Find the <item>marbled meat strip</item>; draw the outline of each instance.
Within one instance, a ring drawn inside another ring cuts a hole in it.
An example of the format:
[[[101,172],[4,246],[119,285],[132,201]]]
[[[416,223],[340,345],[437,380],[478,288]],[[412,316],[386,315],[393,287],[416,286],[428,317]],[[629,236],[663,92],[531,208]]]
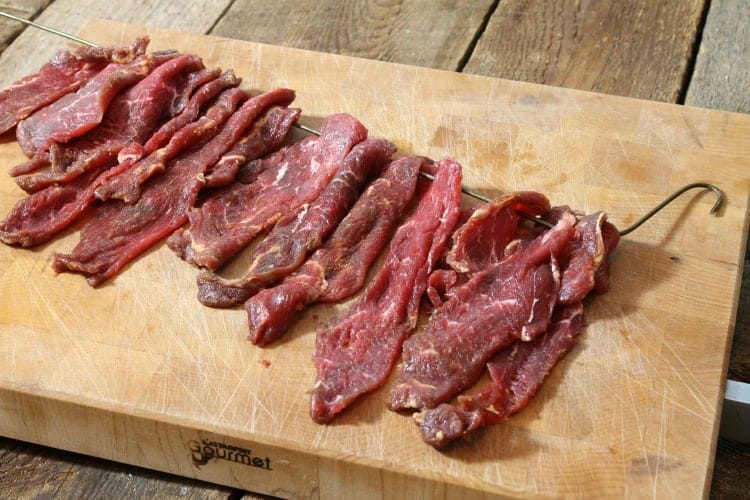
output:
[[[195,265],[214,271],[248,245],[257,235],[270,228],[284,215],[315,199],[338,170],[343,159],[353,146],[366,138],[368,130],[351,115],[341,114],[329,117],[322,123],[321,136],[311,136],[287,147],[254,165],[243,167],[254,171],[254,178],[247,184],[238,182],[217,191],[208,197],[201,207],[190,210],[188,227],[176,232],[168,241],[170,248],[183,259]]]
[[[278,89],[249,99],[228,119],[215,136],[203,145],[185,152],[172,161],[164,173],[145,185],[141,196],[135,204],[129,205],[117,200],[111,200],[100,206],[94,217],[83,229],[80,241],[70,255],[55,254],[53,266],[57,272],[72,271],[85,274],[90,285],[95,286],[115,275],[128,263],[182,225],[187,219],[187,212],[194,204],[203,185],[202,174],[212,165],[251,127],[258,116],[271,106],[289,104],[294,98],[294,92],[287,89]],[[223,105],[235,106],[245,94],[240,89],[230,89],[223,92],[235,98]],[[266,143],[267,150],[257,152],[262,155],[281,144]],[[279,137],[271,137],[268,141],[277,142]]]
[[[547,375],[559,360],[572,349],[583,325],[583,304],[579,301],[569,305],[557,307],[550,321],[549,328],[530,342],[517,341],[494,355],[487,365],[491,380],[486,388],[472,396],[459,396],[457,404],[442,403],[438,407],[413,414],[420,428],[423,440],[432,446],[441,447],[481,427],[502,422],[525,407],[541,386]]]
[[[263,138],[272,136],[287,137],[291,126],[296,123],[301,113],[301,109],[282,107],[273,107],[260,119],[258,127],[262,127],[263,131],[260,135],[251,133],[242,138],[225,156],[204,175],[206,187],[223,187],[234,181],[240,172],[241,167],[257,156],[254,152],[263,147]],[[251,177],[253,178],[260,172],[249,166],[242,175],[242,182],[252,182]],[[254,162],[255,167],[260,162]]]
[[[262,290],[244,303],[248,315],[249,337],[256,345],[267,345],[283,336],[306,306],[315,302],[336,302],[352,296],[362,288],[367,271],[387,242],[401,215],[414,194],[418,174],[424,158],[412,156],[392,161],[381,176],[370,184],[331,236],[300,268],[276,286]]]
[[[367,139],[354,146],[342,162],[342,166],[324,190],[313,202],[303,205],[296,213],[292,212],[278,222],[271,231],[255,248],[252,263],[244,276],[234,279],[224,279],[212,272],[204,272],[198,276],[198,297],[200,302],[210,307],[228,307],[243,303],[260,290],[279,281],[299,267],[310,253],[320,247],[325,239],[335,228],[358,197],[363,187],[373,175],[378,175],[396,148],[388,141],[380,139]]]
[[[165,146],[155,150],[151,149],[158,143],[149,140],[144,147],[144,157],[131,168],[109,179],[96,189],[96,197],[102,200],[112,199],[119,199],[129,204],[135,203],[141,194],[141,187],[149,178],[164,171],[168,162],[184,150],[202,141],[204,137],[212,137],[227,118],[224,112],[225,107],[220,106],[211,108],[214,112],[208,112],[196,120],[195,118],[199,110],[190,109],[186,110],[193,119],[177,130],[174,126],[175,121],[188,121],[182,119],[184,112],[160,128],[159,134],[172,134]],[[225,89],[237,87],[240,81],[231,70],[222,75],[222,77],[207,84],[195,95],[203,100],[206,93],[217,95]],[[208,92],[200,92],[207,88]]]
[[[489,268],[477,273],[467,282],[453,288],[450,299],[433,313],[425,329],[409,338],[404,345],[398,378],[391,392],[388,404],[391,409],[426,408],[434,407],[474,384],[479,377],[484,364],[498,351],[519,338],[527,342],[546,329],[555,304],[560,282],[560,273],[556,261],[558,255],[565,250],[574,233],[575,217],[566,213],[554,228],[537,237],[525,251],[512,254]]]
[[[346,313],[333,323],[317,332],[314,360],[317,374],[311,397],[311,416],[317,423],[327,423],[360,396],[379,387],[384,383],[398,356],[405,337],[416,325],[419,302],[427,284],[427,276],[442,253],[460,215],[461,167],[455,160],[447,159],[439,163],[434,181],[420,194],[418,205],[406,222],[399,228],[391,241],[388,256],[373,281]]]
[[[149,129],[149,133],[154,132],[154,127],[177,112],[168,99],[173,99],[180,94],[178,90],[193,72],[201,70],[203,65],[199,57],[194,55],[185,55],[171,59],[154,70],[155,77],[143,79],[152,90],[148,93],[138,84],[117,96],[107,109],[100,125],[88,133],[65,144],[54,143],[50,147],[49,154],[50,168],[33,174],[17,177],[16,183],[26,191],[32,193],[53,184],[63,184],[69,182],[82,174],[112,161],[122,147],[131,142],[142,144],[148,139],[148,135],[143,135],[144,127],[134,127],[130,119],[133,115],[131,102],[134,89],[145,100],[139,104],[145,108],[137,111],[135,116],[140,116],[154,124]],[[161,97],[165,101],[149,102],[145,101],[149,95]]]
[[[53,184],[30,195],[16,204],[6,219],[0,223],[0,240],[7,244],[31,246],[45,242],[69,226],[82,215],[93,202],[95,188],[109,177],[132,166],[142,155],[142,144],[157,128],[162,120],[176,110],[172,103],[177,100],[180,94],[191,90],[182,83],[186,76],[202,65],[198,56],[186,56],[170,60],[123,94],[117,97],[108,110],[102,124],[84,138],[78,139],[70,145],[71,151],[75,148],[78,163],[85,162],[87,167],[82,169],[83,173],[65,184]]]
[[[110,62],[128,63],[144,53],[149,41],[149,38],[139,38],[129,47],[114,46],[102,47],[93,47],[83,46],[72,52],[66,49],[61,49],[36,73],[28,75],[17,81],[0,91],[0,134],[4,133],[38,109],[52,103],[65,95],[75,91],[97,74]]]
[[[176,56],[174,53],[155,53],[141,56],[128,64],[111,63],[74,93],[68,94],[53,103],[38,110],[17,125],[16,134],[18,142],[22,150],[29,158],[45,153],[53,143],[64,143],[89,131],[100,123],[109,105],[119,92],[132,86],[144,78],[157,66]],[[13,176],[28,172],[23,164],[11,171]]]
[[[457,229],[453,235],[451,248],[446,258],[447,264],[457,272],[467,273],[481,270],[503,258],[505,248],[510,241],[515,238],[517,226],[520,219],[518,211],[534,216],[543,214],[550,210],[550,203],[545,196],[535,192],[516,192],[496,199],[478,206],[472,213],[468,220]]]

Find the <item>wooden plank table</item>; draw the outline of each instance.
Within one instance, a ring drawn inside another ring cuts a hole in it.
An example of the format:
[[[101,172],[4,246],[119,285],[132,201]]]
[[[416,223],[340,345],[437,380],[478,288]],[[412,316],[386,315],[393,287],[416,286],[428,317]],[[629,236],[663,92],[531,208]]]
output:
[[[623,2],[518,0],[465,2],[461,8],[428,0],[384,3],[369,1],[343,2],[320,0],[315,2],[280,0],[271,5],[256,0],[210,1],[183,3],[139,1],[120,6],[88,0],[60,0],[50,3],[38,0],[9,2],[16,12],[67,31],[76,32],[85,18],[102,18],[288,46],[614,94],[746,113],[750,112],[750,32],[744,20],[750,18],[750,5],[744,0],[665,2],[631,0]],[[68,497],[93,496],[188,496],[198,498],[234,498],[251,494],[40,447],[3,438],[0,442],[0,497],[52,494]],[[0,57],[1,83],[6,84],[44,62],[61,41],[41,32],[2,24],[0,46],[7,46]],[[716,498],[742,496],[749,479],[750,450],[745,446],[719,439],[711,495]],[[740,300],[729,377],[750,382],[750,278],[746,275]]]

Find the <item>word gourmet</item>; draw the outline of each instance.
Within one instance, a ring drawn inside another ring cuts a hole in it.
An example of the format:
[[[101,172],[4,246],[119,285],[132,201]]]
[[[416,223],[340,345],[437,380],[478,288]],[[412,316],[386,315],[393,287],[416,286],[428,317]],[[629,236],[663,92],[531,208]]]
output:
[[[192,454],[192,459],[195,466],[199,467],[205,465],[211,460],[215,460],[219,459],[272,471],[270,457],[266,456],[264,457],[254,456],[251,450],[219,442],[203,439],[201,442],[195,441],[188,442],[188,447]]]

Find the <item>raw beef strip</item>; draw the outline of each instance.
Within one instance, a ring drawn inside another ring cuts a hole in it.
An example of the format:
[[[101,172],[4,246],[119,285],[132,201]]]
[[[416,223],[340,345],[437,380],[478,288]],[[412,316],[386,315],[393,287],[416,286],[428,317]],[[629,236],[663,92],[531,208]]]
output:
[[[163,174],[147,183],[137,203],[129,205],[113,199],[99,207],[95,216],[83,229],[80,241],[71,254],[55,254],[53,266],[57,272],[72,271],[86,274],[88,283],[94,286],[115,275],[128,263],[182,225],[187,220],[187,211],[192,207],[203,184],[202,173],[217,161],[242,135],[262,112],[270,106],[290,104],[294,97],[294,92],[287,89],[277,89],[248,100],[235,112],[213,138],[201,146],[192,149],[175,158]],[[233,105],[239,103],[239,97],[243,92],[238,89],[230,89],[224,92],[239,96]],[[267,150],[258,152],[264,154],[279,145],[268,143]]]
[[[122,200],[131,205],[140,197],[141,187],[150,177],[164,171],[167,163],[185,149],[202,141],[204,137],[212,137],[228,117],[225,112],[228,108],[224,106],[214,106],[210,112],[176,130],[173,125],[174,121],[182,117],[182,113],[161,128],[159,133],[173,133],[165,147],[152,151],[148,151],[157,143],[145,144],[144,151],[145,156],[131,168],[111,178],[96,190],[96,197],[103,200],[111,198]],[[231,72],[207,85],[213,91],[220,92],[224,89],[238,86],[240,82]]]
[[[331,115],[321,126],[321,136],[311,136],[288,147],[251,167],[257,174],[253,182],[246,184],[239,182],[213,193],[200,208],[189,210],[189,227],[175,233],[168,241],[170,248],[187,262],[213,270],[217,269],[251,242],[257,235],[271,227],[285,214],[295,211],[304,204],[313,201],[325,187],[339,168],[342,160],[355,144],[365,139],[368,131],[351,115]]]
[[[253,158],[258,157],[253,152],[262,147],[262,141],[264,137],[276,136],[280,138],[287,137],[292,126],[299,118],[301,110],[297,108],[275,107],[269,110],[258,122],[263,131],[260,135],[256,134],[249,134],[241,139],[224,157],[205,174],[205,187],[223,187],[233,182],[238,175],[240,168]],[[256,176],[259,172],[249,167],[243,173],[243,183],[252,182],[248,177]]]
[[[435,447],[440,447],[483,426],[499,423],[526,407],[529,401],[537,392],[548,373],[563,356],[572,349],[583,324],[583,307],[581,301],[556,308],[548,329],[529,342],[518,341],[494,355],[487,365],[492,382],[483,390],[471,396],[460,396],[456,405],[444,403],[433,409],[428,409],[414,415],[415,420],[420,427],[423,440]]]
[[[390,409],[431,408],[447,400],[476,382],[484,365],[494,353],[518,339],[528,341],[545,330],[554,307],[560,279],[555,257],[565,250],[574,233],[575,217],[566,213],[555,227],[539,236],[525,251],[513,254],[487,269],[477,273],[466,283],[453,288],[450,299],[433,313],[424,331],[413,336],[404,343],[401,368],[388,402]]]
[[[178,88],[187,91],[181,84],[182,77],[201,62],[196,56],[187,56],[167,62],[115,100],[98,128],[74,143],[79,146],[78,155],[90,166],[84,173],[66,184],[49,186],[18,202],[4,222],[0,223],[0,240],[7,244],[30,246],[45,242],[69,226],[86,211],[93,201],[95,188],[110,176],[130,167],[141,157],[142,149],[138,142],[143,142],[156,128],[165,113],[176,99],[175,94],[179,95]],[[116,163],[116,156],[120,163],[114,168],[109,168]]]
[[[520,223],[523,219],[519,216],[519,212],[532,216],[542,215],[550,210],[549,200],[543,195],[535,192],[516,192],[476,206],[462,212],[462,220],[451,239],[450,248],[439,268],[430,275],[428,282],[427,296],[433,307],[440,307],[449,297],[451,288],[468,280],[471,275],[500,261],[505,255],[508,244],[516,238]]]
[[[68,94],[51,104],[40,109],[19,123],[16,130],[17,140],[23,152],[30,158],[37,154],[46,152],[52,143],[64,143],[75,137],[81,136],[98,125],[101,121],[107,108],[114,97],[122,90],[132,86],[149,74],[157,66],[174,57],[174,53],[168,54],[153,54],[142,56],[127,64],[111,63],[74,93]],[[24,172],[22,167],[13,171],[13,176]]]
[[[51,168],[38,173],[19,177],[15,181],[27,192],[35,192],[50,185],[67,183],[83,173],[113,162],[121,148],[132,142],[143,144],[163,120],[171,117],[173,100],[179,95],[178,89],[190,73],[202,69],[203,65],[199,57],[191,54],[174,58],[156,68],[148,77],[115,98],[107,110],[100,125],[87,134],[66,144],[53,144],[50,149]]]
[[[289,329],[305,306],[317,302],[336,302],[351,296],[362,288],[368,268],[387,242],[399,218],[414,194],[418,173],[422,164],[426,159],[418,157],[406,157],[390,162],[382,176],[371,183],[331,236],[298,270],[274,287],[262,290],[247,301],[244,306],[248,314],[249,337],[255,344],[266,345],[278,339]]]
[[[363,294],[347,312],[333,324],[317,332],[314,362],[318,374],[311,396],[311,417],[318,423],[327,423],[360,396],[381,386],[385,381],[398,357],[404,338],[416,325],[419,302],[427,284],[427,276],[443,251],[460,214],[461,166],[453,160],[448,159],[438,163],[438,172],[431,184],[421,195],[416,210],[396,232],[392,240],[386,262]]]
[[[260,290],[279,281],[299,267],[310,253],[320,247],[325,238],[333,231],[357,198],[362,188],[370,178],[380,172],[396,148],[389,142],[381,139],[367,139],[355,146],[345,158],[339,171],[315,201],[300,208],[297,213],[292,212],[277,223],[272,230],[255,249],[252,262],[247,273],[242,277],[229,280],[210,272],[205,272],[198,276],[198,297],[200,302],[210,307],[228,307],[243,303]]]
[[[0,91],[0,134],[4,133],[38,109],[49,104],[74,91],[98,73],[110,62],[126,64],[144,53],[149,40],[145,38],[138,38],[131,47],[111,46],[107,47],[81,47],[74,52],[64,49],[57,52],[37,73],[26,76]]]
[[[458,228],[452,237],[452,246],[445,260],[455,271],[465,273],[478,271],[503,258],[505,247],[515,237],[519,219],[518,211],[534,216],[543,214],[551,209],[549,201],[543,194],[533,192],[517,192],[478,206],[465,223]]]

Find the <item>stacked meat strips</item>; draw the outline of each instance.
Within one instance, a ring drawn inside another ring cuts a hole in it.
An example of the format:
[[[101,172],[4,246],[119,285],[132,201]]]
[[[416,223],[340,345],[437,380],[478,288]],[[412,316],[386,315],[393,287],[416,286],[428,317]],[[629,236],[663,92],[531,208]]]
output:
[[[54,271],[82,273],[93,287],[117,275],[131,261],[164,239],[177,256],[204,270],[197,277],[198,300],[209,307],[245,307],[251,342],[262,347],[280,339],[309,304],[338,302],[362,292],[340,316],[318,329],[313,359],[317,374],[311,397],[311,417],[326,424],[362,396],[384,385],[400,358],[387,403],[392,410],[412,410],[424,441],[438,448],[483,426],[500,423],[527,405],[549,371],[573,346],[583,324],[583,299],[591,292],[608,290],[608,258],[620,238],[604,214],[580,215],[565,207],[554,207],[539,193],[519,192],[461,211],[462,165],[450,158],[436,162],[420,156],[395,156],[391,141],[369,137],[366,127],[349,114],[335,114],[323,120],[320,135],[292,140],[290,132],[301,111],[290,107],[295,95],[291,89],[278,89],[252,96],[239,88],[240,81],[231,70],[206,69],[200,56],[169,51],[146,53],[147,37],[128,47],[85,48],[58,52],[44,67],[0,92],[0,133],[15,129],[19,145],[29,159],[10,170],[19,186],[27,192],[0,224],[0,240],[9,245],[32,246],[47,242],[78,221],[85,221],[74,249],[54,254]],[[222,276],[222,267],[252,247],[244,275],[231,279]],[[543,218],[550,227],[530,224],[519,213]],[[382,263],[367,284],[368,271],[381,253]],[[489,373],[489,384],[472,391],[483,373]]]

